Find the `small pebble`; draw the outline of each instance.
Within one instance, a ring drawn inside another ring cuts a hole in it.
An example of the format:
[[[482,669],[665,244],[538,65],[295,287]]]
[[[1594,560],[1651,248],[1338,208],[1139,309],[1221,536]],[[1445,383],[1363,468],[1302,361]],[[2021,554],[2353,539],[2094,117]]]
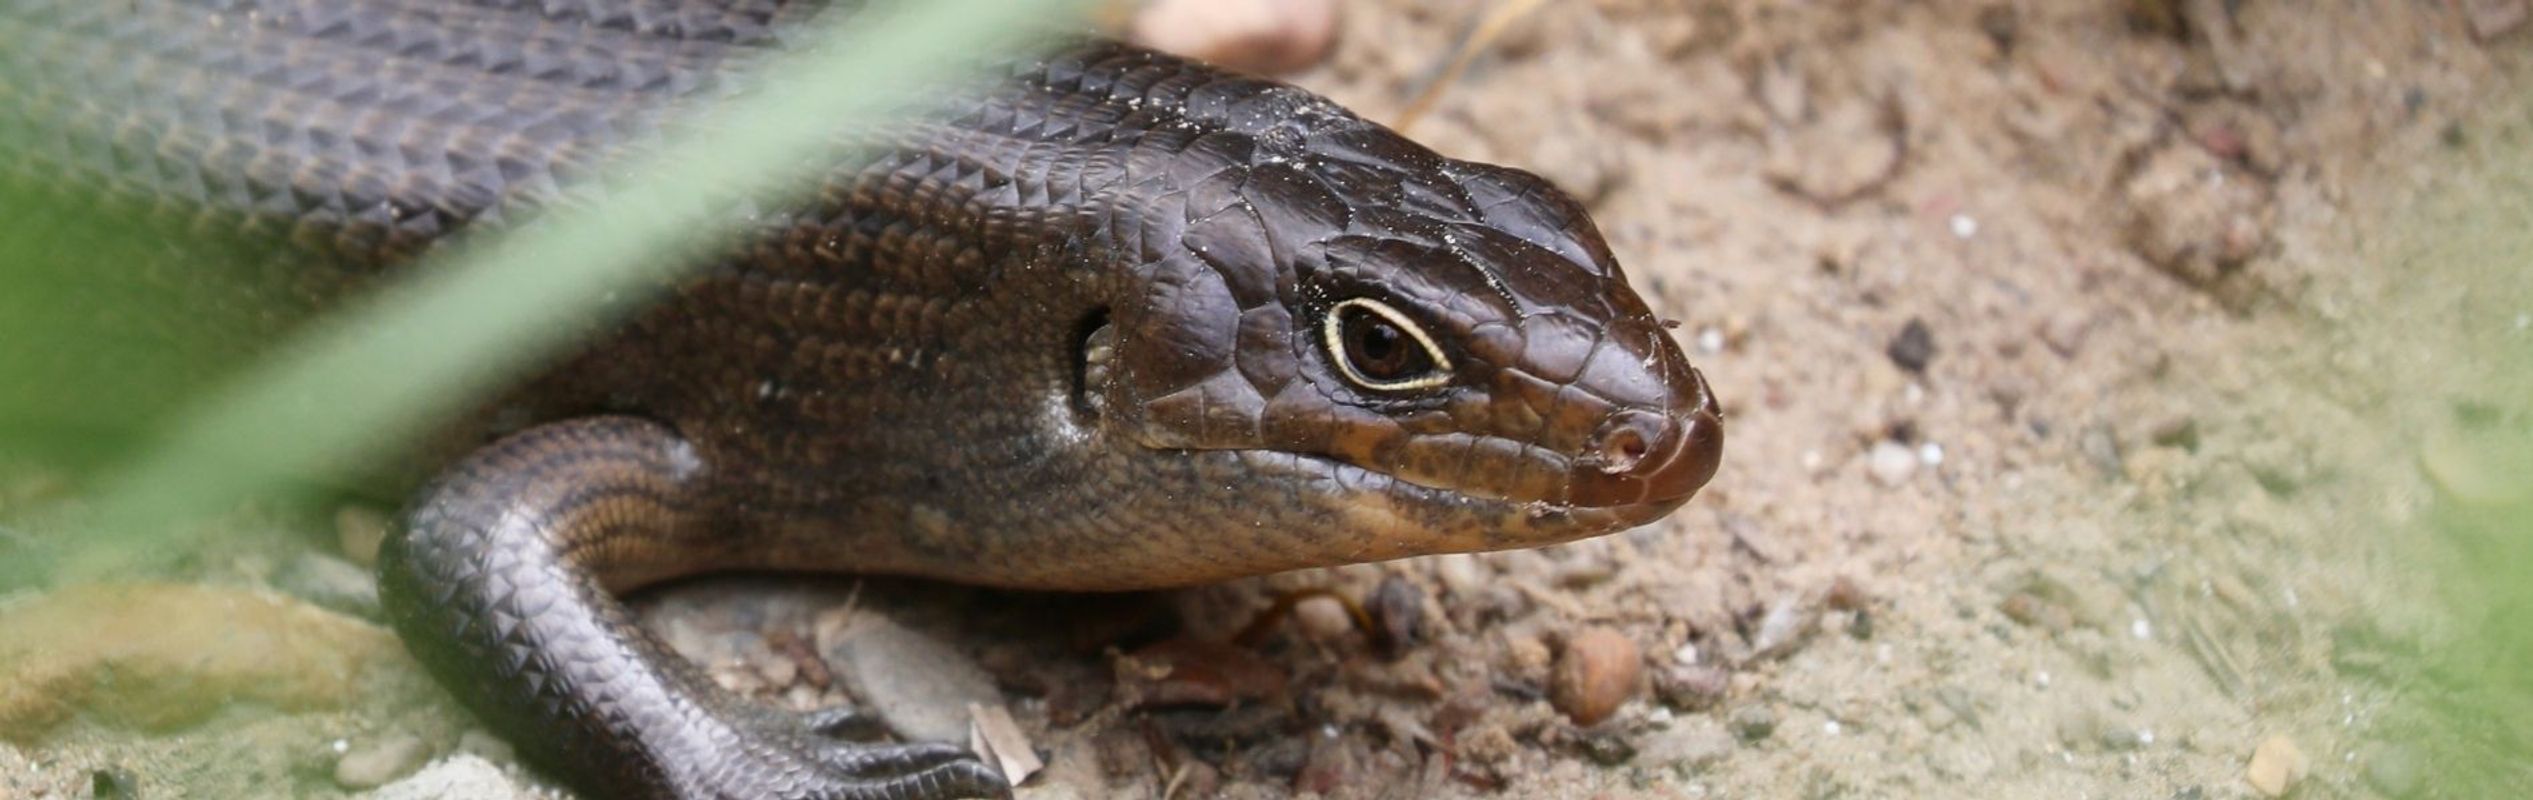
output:
[[[516,761],[515,750],[507,741],[487,731],[480,729],[469,729],[460,735],[456,747],[456,752],[475,755],[491,761],[507,763]]]
[[[1682,711],[1700,711],[1713,707],[1730,691],[1730,673],[1718,667],[1684,663],[1674,665],[1659,672],[1655,679],[1655,690],[1658,698],[1666,705]]]
[[[1568,639],[1555,665],[1551,683],[1551,703],[1579,725],[1590,726],[1608,718],[1638,692],[1643,676],[1641,649],[1626,636],[1608,628],[1595,627],[1581,631]]]
[[[2152,731],[2105,721],[2097,732],[2098,741],[2105,750],[2114,751],[2123,751],[2134,750],[2153,743],[2154,737]]]
[[[1318,63],[1329,52],[1337,34],[1339,8],[1335,0],[1152,0],[1134,17],[1129,35],[1137,42],[1156,49],[1245,71],[1270,74],[1298,71]]]
[[[2110,732],[2116,728],[2106,722],[2101,712],[2093,708],[2085,706],[2070,706],[2060,710],[2054,722],[2055,737],[2060,745],[2070,750],[2081,750],[2113,738]]]
[[[1968,239],[1975,236],[1979,228],[1979,222],[1975,218],[1966,214],[1955,214],[1948,219],[1948,227],[1952,234],[1961,239]]]
[[[1516,681],[1534,684],[1544,683],[1550,679],[1550,672],[1555,654],[1537,635],[1515,634],[1508,638],[1499,655],[1504,671]]]
[[[967,656],[945,642],[868,611],[848,614],[838,610],[821,616],[817,630],[818,648],[845,677],[867,709],[907,740],[964,743],[968,738],[970,704],[997,704],[1003,700],[990,675]]]
[[[1361,765],[1354,749],[1349,747],[1342,736],[1332,728],[1323,727],[1316,734],[1309,737],[1310,744],[1301,766],[1292,783],[1295,789],[1319,795],[1334,794],[1338,789],[1357,785]]]
[[[2200,434],[2195,418],[2185,416],[2164,420],[2149,430],[2150,441],[2160,446],[2180,448],[2195,453],[2200,447]]]
[[[1771,603],[1750,640],[1752,659],[1763,659],[1779,657],[1790,653],[1817,628],[1819,614],[1799,592],[1787,592],[1780,595]]]
[[[356,796],[360,800],[448,800],[455,797],[470,800],[535,800],[546,797],[549,793],[532,789],[489,760],[469,753],[459,753],[434,762],[408,777],[365,794]]]
[[[1930,329],[1921,319],[1913,318],[1906,322],[1900,332],[1891,339],[1886,348],[1886,354],[1895,364],[1912,373],[1923,374],[1937,352]]]
[[[1754,704],[1742,706],[1733,711],[1728,720],[1728,726],[1736,736],[1745,742],[1753,743],[1770,737],[1777,726],[1777,720],[1772,711],[1761,705]]]
[[[1416,647],[1422,639],[1426,601],[1424,590],[1415,583],[1393,573],[1386,577],[1373,593],[1366,612],[1372,617],[1377,633],[1375,646],[1385,657],[1398,658]]]
[[[1314,641],[1329,642],[1341,640],[1355,634],[1356,625],[1344,603],[1332,596],[1314,595],[1300,600],[1292,606],[1292,618],[1304,636]]]
[[[1601,766],[1619,766],[1633,759],[1638,754],[1634,743],[1619,731],[1607,730],[1596,730],[1582,735],[1578,743],[1584,755]]]
[[[288,561],[274,578],[275,586],[286,593],[327,609],[369,619],[382,619],[376,581],[371,572],[348,561],[314,552],[303,552]]]
[[[364,506],[346,505],[338,509],[335,520],[339,548],[344,557],[365,568],[375,567],[380,549],[391,528],[390,520],[385,514]]]
[[[1619,566],[1605,541],[1583,542],[1560,550],[1564,557],[1556,562],[1551,570],[1550,579],[1560,589],[1582,589],[1605,583],[1617,575]]]
[[[2482,41],[2490,41],[2504,36],[2522,27],[2533,14],[2533,4],[2523,0],[2462,0],[2459,4],[2474,36]]]
[[[2078,448],[2085,458],[2107,477],[2123,477],[2125,473],[2125,460],[2114,432],[2107,424],[2098,424],[2085,427],[2079,437]]]
[[[2001,52],[2012,52],[2019,35],[2020,19],[2011,5],[1995,5],[1981,9],[1976,19],[1980,29]]]
[[[1843,611],[1853,611],[1867,608],[1873,600],[1862,586],[1849,576],[1842,575],[1833,579],[1829,587],[1823,594],[1823,602],[1831,609]]]
[[[2054,632],[2062,632],[2074,626],[2073,614],[2062,606],[2028,592],[2017,592],[2004,600],[1999,607],[2000,611],[2017,623]]]
[[[2039,329],[2039,337],[2051,350],[2063,358],[2072,357],[2082,350],[2093,327],[2093,319],[2088,312],[2070,308],[2053,313]]]
[[[1979,724],[1981,716],[1977,703],[1967,691],[1957,686],[1943,686],[1934,691],[1933,696],[1936,702],[1954,719],[1974,725]]]
[[[1439,556],[1432,559],[1435,575],[1441,582],[1445,590],[1457,598],[1470,597],[1487,587],[1491,572],[1476,555],[1461,553]]]
[[[362,789],[380,786],[419,769],[430,755],[430,746],[421,738],[411,733],[396,732],[354,746],[337,761],[333,777],[338,784],[348,788]]]
[[[1876,482],[1885,487],[1897,487],[1907,482],[1919,466],[1919,460],[1907,445],[1886,439],[1875,444],[1868,455],[1868,466],[1870,474]]]
[[[2246,779],[2254,789],[2266,797],[2282,797],[2306,776],[2309,766],[2307,759],[2298,746],[2285,735],[2271,737],[2260,744],[2253,753],[2246,769]]]
[[[94,800],[132,800],[140,795],[138,779],[128,770],[117,766],[94,770],[91,774],[90,796]]]

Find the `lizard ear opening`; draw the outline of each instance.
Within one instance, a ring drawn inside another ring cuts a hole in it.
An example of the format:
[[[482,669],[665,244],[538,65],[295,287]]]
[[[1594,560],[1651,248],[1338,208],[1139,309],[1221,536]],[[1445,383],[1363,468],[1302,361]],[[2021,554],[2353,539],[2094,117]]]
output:
[[[1075,412],[1088,421],[1096,420],[1105,413],[1107,390],[1111,378],[1117,335],[1106,308],[1098,308],[1089,313],[1076,325],[1074,339],[1077,361],[1072,401]]]

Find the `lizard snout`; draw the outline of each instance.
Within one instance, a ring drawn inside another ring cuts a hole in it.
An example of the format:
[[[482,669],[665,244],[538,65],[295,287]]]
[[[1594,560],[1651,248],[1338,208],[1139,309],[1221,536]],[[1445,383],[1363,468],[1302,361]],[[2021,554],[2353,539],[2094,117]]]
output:
[[[1689,498],[1713,477],[1720,463],[1724,435],[1720,410],[1701,373],[1691,369],[1692,380],[1679,384],[1669,413],[1633,408],[1616,411],[1595,431],[1573,477],[1570,500],[1579,505],[1604,507],[1634,505],[1673,507]]]

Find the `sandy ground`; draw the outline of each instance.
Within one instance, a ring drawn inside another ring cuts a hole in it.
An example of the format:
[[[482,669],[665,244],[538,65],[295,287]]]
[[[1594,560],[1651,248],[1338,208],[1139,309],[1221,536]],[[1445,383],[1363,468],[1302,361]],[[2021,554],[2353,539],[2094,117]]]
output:
[[[2401,659],[2471,628],[2436,603],[2407,541],[2446,498],[2419,454],[2464,406],[2530,396],[2502,373],[2455,364],[2465,345],[2525,337],[2526,279],[2411,282],[2438,238],[2404,231],[2404,219],[2504,207],[2533,181],[2490,167],[2533,146],[2525,78],[2533,26],[2509,27],[2509,3],[2023,2],[1550,2],[1485,49],[1411,132],[1447,154],[1532,168],[1587,200],[1619,256],[1725,399],[1731,432],[1724,470],[1704,495],[1665,524],[1547,551],[1440,558],[1286,575],[1201,590],[1110,598],[1043,598],[889,582],[738,579],[673,590],[648,600],[654,627],[732,686],[802,708],[872,693],[842,629],[884,615],[947,645],[948,670],[978,672],[1049,766],[1023,797],[2257,797],[2280,776],[2296,797],[2473,796],[2442,779],[2400,702],[2418,690]],[[402,768],[454,752],[515,780],[504,753],[407,672],[355,706],[274,717],[213,710],[209,722],[144,738],[85,721],[27,750],[0,745],[0,795],[78,796],[116,781],[218,797],[282,782],[315,797],[338,793],[347,756],[417,742]],[[1377,119],[1396,119],[1474,26],[1472,3],[1348,3],[1338,53],[1297,80]],[[1328,600],[1310,600],[1239,646],[1185,657],[1216,674],[1161,676],[1153,664],[1190,640],[1228,640],[1282,594],[1305,588],[1362,600],[1394,640],[1374,641]],[[1607,722],[1578,726],[1557,698],[1562,671],[1619,684],[1624,702]],[[287,549],[205,567],[211,581],[294,584]],[[283,521],[283,542],[333,542],[329,522]]]

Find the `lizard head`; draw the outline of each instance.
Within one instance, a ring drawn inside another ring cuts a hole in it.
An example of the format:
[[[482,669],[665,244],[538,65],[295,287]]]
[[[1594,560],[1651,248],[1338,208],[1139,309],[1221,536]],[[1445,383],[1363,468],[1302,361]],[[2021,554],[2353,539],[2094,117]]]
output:
[[[1147,266],[1136,297],[1089,337],[1083,383],[1108,428],[1155,452],[1241,463],[1218,473],[1268,508],[1308,507],[1255,525],[1305,525],[1350,551],[1298,553],[1289,561],[1325,563],[1546,544],[1611,532],[1656,520],[1684,503],[1714,475],[1720,459],[1723,423],[1709,387],[1626,279],[1581,206],[1530,173],[1445,158],[1295,91],[1287,107],[1228,117],[1269,122],[1194,138],[1180,151],[1178,192],[1187,205],[1166,215],[1175,248]]]

